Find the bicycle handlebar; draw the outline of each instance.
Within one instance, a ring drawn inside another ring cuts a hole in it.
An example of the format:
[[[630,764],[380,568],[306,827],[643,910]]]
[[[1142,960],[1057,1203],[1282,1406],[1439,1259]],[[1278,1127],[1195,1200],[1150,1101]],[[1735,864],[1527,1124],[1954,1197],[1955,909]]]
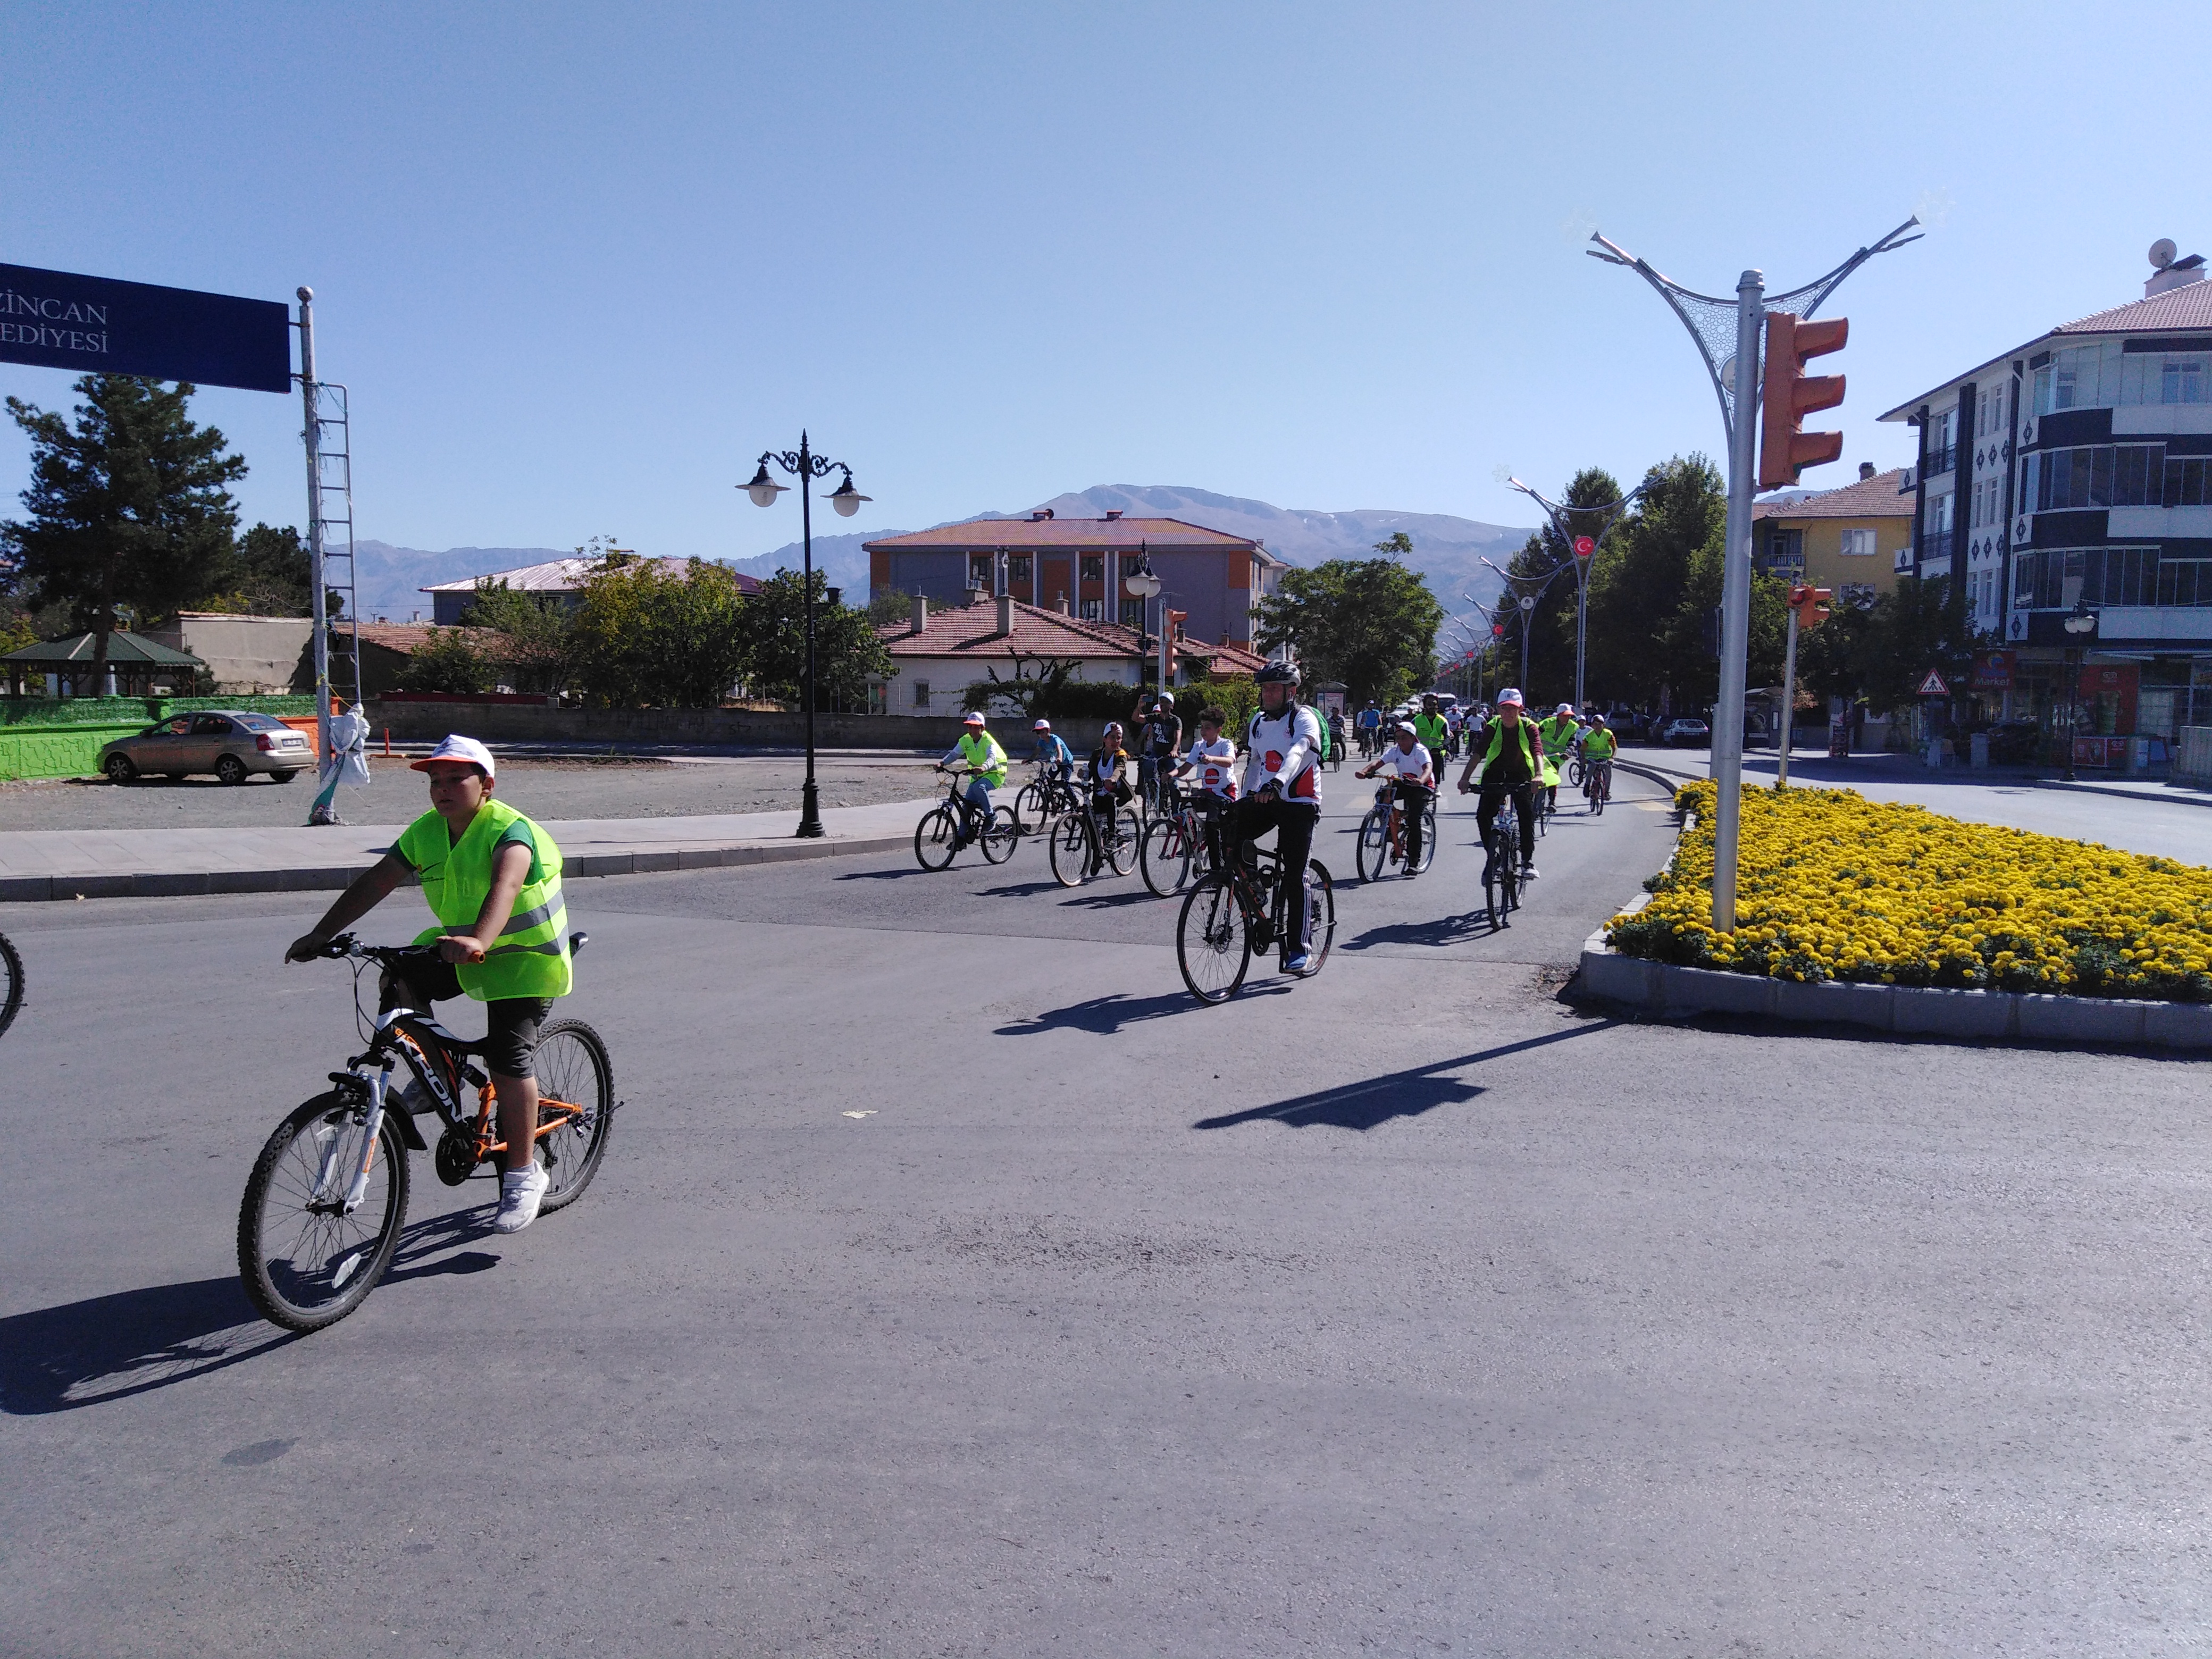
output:
[[[410,961],[425,964],[443,960],[434,945],[377,946],[361,944],[353,933],[342,933],[327,941],[316,954],[328,959],[354,958],[374,961],[384,967],[396,969]],[[485,958],[482,949],[477,949],[468,959],[472,963],[480,963]]]

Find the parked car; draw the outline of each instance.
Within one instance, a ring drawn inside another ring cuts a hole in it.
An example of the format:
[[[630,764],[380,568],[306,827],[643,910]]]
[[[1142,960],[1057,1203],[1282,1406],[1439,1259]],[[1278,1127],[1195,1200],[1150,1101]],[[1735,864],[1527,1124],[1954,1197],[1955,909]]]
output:
[[[175,715],[138,733],[111,741],[100,750],[99,769],[110,781],[122,784],[149,772],[173,778],[210,773],[227,786],[242,783],[249,775],[263,772],[284,783],[315,765],[310,740],[272,715],[243,711],[198,711]]]
[[[1666,746],[1682,746],[1698,747],[1706,746],[1710,740],[1710,730],[1705,720],[1686,717],[1674,719],[1667,724],[1661,735],[1661,742]]]

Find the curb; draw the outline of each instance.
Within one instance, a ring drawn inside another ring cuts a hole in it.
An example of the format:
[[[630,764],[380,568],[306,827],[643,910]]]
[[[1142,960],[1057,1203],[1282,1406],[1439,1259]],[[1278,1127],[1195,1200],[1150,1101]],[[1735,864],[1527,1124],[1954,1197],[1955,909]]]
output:
[[[2099,1046],[2148,1046],[2185,1053],[2212,1053],[2212,1005],[1843,982],[1808,983],[1662,963],[1623,955],[1609,945],[1602,928],[1584,941],[1577,984],[1582,995],[1672,1018],[1706,1013],[1748,1016],[1796,1024],[1849,1025],[1889,1034]],[[1649,899],[1641,893],[1621,914],[1633,914]]]
[[[2166,786],[2170,793],[2157,794],[2106,784],[1996,775],[1988,778],[1989,786],[2032,788],[2060,793],[2094,794],[2113,799],[2212,808],[2212,793],[2197,785]],[[1638,771],[1651,780],[1677,787],[1685,783],[1707,781],[1708,774],[1666,772],[1648,763],[1639,766],[1629,765],[1616,758],[1616,769]],[[1820,788],[1856,787],[1851,783],[1821,780],[1803,787]],[[1972,769],[1945,769],[1949,771]]]
[[[0,878],[0,902],[71,901],[81,898],[178,896],[343,890],[374,864],[268,870]],[[749,842],[728,847],[586,854],[564,860],[564,875],[579,878],[688,871],[895,851],[911,844],[911,835],[787,842]]]

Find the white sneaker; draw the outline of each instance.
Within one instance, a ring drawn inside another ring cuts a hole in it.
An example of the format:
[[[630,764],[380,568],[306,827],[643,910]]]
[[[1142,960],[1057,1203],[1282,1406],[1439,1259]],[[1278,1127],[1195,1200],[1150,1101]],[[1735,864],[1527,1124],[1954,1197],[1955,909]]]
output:
[[[501,1204],[493,1224],[495,1231],[501,1233],[514,1233],[528,1226],[536,1218],[542,1199],[550,1183],[550,1176],[543,1167],[535,1164],[524,1171],[508,1171],[502,1173]]]

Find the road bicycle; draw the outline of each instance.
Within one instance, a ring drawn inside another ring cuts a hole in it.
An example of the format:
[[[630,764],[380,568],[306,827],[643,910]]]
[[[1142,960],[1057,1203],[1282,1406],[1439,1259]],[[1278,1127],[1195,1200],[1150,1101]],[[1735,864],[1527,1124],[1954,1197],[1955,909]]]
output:
[[[1227,868],[1212,870],[1189,890],[1179,915],[1176,939],[1178,964],[1187,987],[1202,1003],[1224,1003],[1241,988],[1254,952],[1279,945],[1280,967],[1285,974],[1296,944],[1285,902],[1289,884],[1280,878],[1280,857],[1276,849],[1251,847],[1227,858]],[[1296,885],[1297,902],[1308,905],[1310,964],[1302,976],[1310,979],[1323,967],[1333,942],[1335,922],[1333,885],[1328,869],[1317,860],[1309,860],[1304,880]]]
[[[410,974],[435,968],[438,953],[429,947],[368,947],[343,933],[330,940],[319,954],[356,963],[356,1016],[368,1046],[329,1077],[333,1087],[293,1110],[264,1145],[246,1187],[238,1224],[238,1261],[246,1292],[264,1317],[299,1333],[323,1328],[356,1310],[380,1280],[399,1242],[409,1197],[409,1152],[430,1152],[408,1102],[425,1102],[443,1125],[432,1159],[441,1182],[457,1188],[488,1163],[495,1177],[505,1162],[493,1085],[480,1060],[486,1045],[461,1039],[426,1012],[396,1006],[369,1020],[361,1006],[360,975],[371,963],[404,986]],[[580,1197],[604,1158],[615,1112],[611,1060],[603,1039],[584,1022],[562,1018],[542,1027],[533,1063],[540,1094],[535,1153],[549,1178],[538,1214],[555,1212]],[[395,1093],[392,1076],[404,1064],[416,1091]],[[477,1091],[473,1117],[461,1103],[469,1086]],[[582,950],[587,935],[570,935],[571,956]]]
[[[1395,782],[1384,782],[1378,790],[1375,803],[1361,823],[1356,846],[1357,867],[1362,882],[1378,880],[1395,865],[1410,876],[1424,872],[1433,865],[1437,848],[1437,799],[1436,790],[1428,790],[1421,808],[1421,843],[1419,860],[1409,865],[1406,854],[1406,823],[1403,805]]]
[[[1507,793],[1485,842],[1485,864],[1483,878],[1487,917],[1493,932],[1510,927],[1510,914],[1519,907],[1521,889],[1518,809],[1512,794]]]
[[[1024,836],[1045,830],[1054,818],[1080,806],[1080,798],[1071,778],[1060,776],[1039,763],[1035,776],[1017,793],[1012,810],[1018,833]]]
[[[1169,896],[1180,890],[1195,876],[1202,877],[1216,865],[1219,835],[1218,814],[1227,804],[1219,802],[1211,811],[1202,808],[1200,793],[1177,791],[1171,780],[1168,787],[1176,796],[1171,811],[1146,823],[1139,848],[1139,863],[1146,884],[1156,896]]]
[[[3,934],[0,934],[0,1034],[4,1034],[21,1011],[24,1000],[25,972],[20,955],[11,941]]]
[[[972,767],[939,767],[949,775],[947,800],[924,814],[917,825],[914,842],[916,859],[924,871],[939,871],[948,866],[962,846],[979,842],[987,863],[1004,864],[1018,848],[1022,833],[1013,811],[1003,803],[994,807],[987,819],[963,792],[963,779],[978,775]]]
[[[1613,767],[1609,760],[1584,763],[1583,786],[1589,813],[1593,816],[1601,815],[1609,799]]]
[[[1583,787],[1586,775],[1586,763],[1578,753],[1570,762],[1567,771],[1567,781],[1571,787],[1578,790]]]
[[[1053,826],[1047,847],[1053,877],[1064,887],[1074,888],[1108,866],[1118,876],[1126,876],[1137,866],[1145,827],[1134,806],[1111,805],[1110,799],[1103,811],[1095,800],[1060,817]]]

